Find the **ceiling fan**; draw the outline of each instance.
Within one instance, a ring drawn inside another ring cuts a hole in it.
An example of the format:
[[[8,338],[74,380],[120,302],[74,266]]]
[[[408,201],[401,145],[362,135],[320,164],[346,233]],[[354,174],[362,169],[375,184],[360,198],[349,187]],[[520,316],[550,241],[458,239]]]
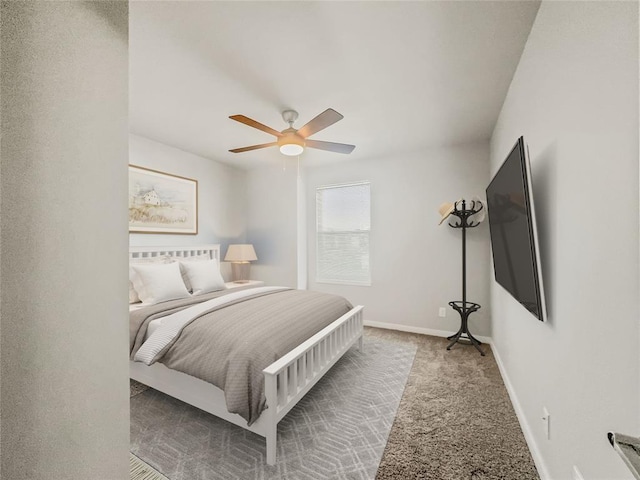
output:
[[[233,115],[229,117],[234,120],[273,135],[277,137],[277,141],[269,143],[256,145],[228,150],[233,153],[238,153],[275,146],[279,146],[280,150],[284,155],[293,156],[301,154],[306,147],[346,154],[351,153],[355,147],[354,145],[314,140],[307,138],[319,131],[324,129],[344,118],[341,114],[330,108],[314,118],[301,128],[296,130],[292,126],[299,116],[295,110],[286,110],[282,112],[282,117],[290,126],[280,132],[243,115]]]

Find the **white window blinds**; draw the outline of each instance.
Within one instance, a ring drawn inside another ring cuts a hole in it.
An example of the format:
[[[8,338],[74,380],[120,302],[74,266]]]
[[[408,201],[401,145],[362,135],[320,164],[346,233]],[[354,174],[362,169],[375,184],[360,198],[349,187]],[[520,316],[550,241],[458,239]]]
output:
[[[316,216],[317,224],[316,233],[317,253],[316,277],[317,282],[363,285],[371,285],[371,280],[369,256],[370,250],[370,182],[362,182],[353,184],[319,187],[316,192]]]

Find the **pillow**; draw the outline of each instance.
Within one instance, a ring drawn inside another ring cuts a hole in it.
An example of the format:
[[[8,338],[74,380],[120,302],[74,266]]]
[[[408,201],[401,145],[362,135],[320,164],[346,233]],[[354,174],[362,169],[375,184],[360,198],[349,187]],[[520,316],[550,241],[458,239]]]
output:
[[[134,287],[132,280],[136,273],[131,267],[131,265],[136,264],[149,264],[151,263],[156,264],[165,263],[169,263],[173,261],[171,257],[165,256],[159,256],[155,257],[151,257],[135,258],[130,259],[129,264],[129,303],[131,304],[136,303],[141,301]]]
[[[183,277],[187,279],[192,288],[192,294],[197,295],[225,289],[226,285],[220,273],[217,260],[208,260],[206,261],[192,261],[180,262],[180,267]]]
[[[188,262],[195,262],[210,261],[211,259],[210,254],[203,254],[199,255],[182,258],[178,257],[175,258],[181,262],[179,263]],[[181,269],[182,273],[183,280],[188,291],[192,292],[192,286],[186,274],[184,269]]]
[[[190,296],[184,284],[180,271],[180,265],[176,262],[164,264],[135,264],[130,267],[137,273],[133,278],[134,287],[143,305],[151,305],[166,301],[188,297]]]

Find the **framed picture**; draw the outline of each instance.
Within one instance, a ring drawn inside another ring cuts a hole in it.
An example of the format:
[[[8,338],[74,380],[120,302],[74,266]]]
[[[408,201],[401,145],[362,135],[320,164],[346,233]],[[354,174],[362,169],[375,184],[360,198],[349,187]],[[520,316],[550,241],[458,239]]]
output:
[[[174,234],[198,234],[198,182],[195,180],[137,166],[129,165],[129,232],[133,233]]]

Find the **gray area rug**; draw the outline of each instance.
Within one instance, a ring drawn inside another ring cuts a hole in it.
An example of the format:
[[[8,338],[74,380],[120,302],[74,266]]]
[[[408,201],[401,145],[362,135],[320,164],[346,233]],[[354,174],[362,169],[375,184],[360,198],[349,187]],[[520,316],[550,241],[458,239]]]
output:
[[[481,357],[472,346],[459,344],[446,351],[448,341],[443,338],[377,329],[366,329],[368,338],[414,345],[418,348],[411,372],[375,480],[431,479],[436,480],[537,480],[539,477],[491,350],[488,345],[481,345],[486,357]]]
[[[278,465],[270,467],[265,464],[265,443],[263,438],[152,389],[136,388],[136,395],[131,398],[131,451],[172,480],[257,479],[305,480],[346,479],[374,479],[416,351],[416,345],[368,339],[362,353],[353,347],[278,425]]]

